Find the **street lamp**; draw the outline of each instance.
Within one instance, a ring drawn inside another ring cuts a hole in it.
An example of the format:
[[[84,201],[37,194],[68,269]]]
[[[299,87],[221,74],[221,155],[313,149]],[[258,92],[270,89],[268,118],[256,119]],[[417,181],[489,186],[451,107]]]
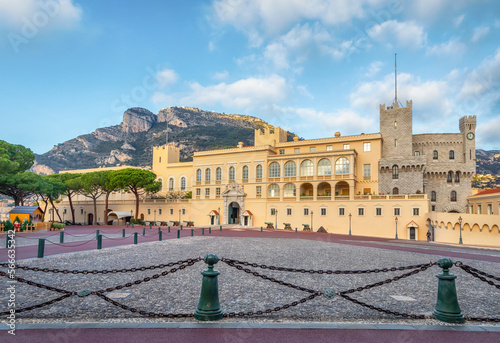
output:
[[[311,211],[311,224],[310,231],[313,232],[313,211]]]
[[[458,220],[459,222],[460,229],[460,233],[459,244],[463,244],[462,237],[462,217],[460,216]]]
[[[218,218],[217,216],[218,220],[218,225],[220,225],[220,207],[218,207]]]
[[[84,213],[84,225],[86,225],[87,212],[85,210]]]
[[[398,218],[396,215],[395,219],[396,227],[396,232],[395,239],[398,239],[397,228]]]
[[[278,211],[279,210],[275,209],[275,230],[277,230],[277,221]]]
[[[351,235],[351,221],[352,215],[353,214],[349,213],[349,235]]]
[[[155,208],[154,210],[154,225],[156,225],[156,214],[157,210]]]
[[[181,219],[181,209],[179,209],[179,225],[180,227]]]

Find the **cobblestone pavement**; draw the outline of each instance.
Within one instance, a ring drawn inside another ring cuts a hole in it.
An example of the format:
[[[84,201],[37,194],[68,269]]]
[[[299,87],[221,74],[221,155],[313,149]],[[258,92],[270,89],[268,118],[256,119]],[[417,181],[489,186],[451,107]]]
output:
[[[347,243],[295,238],[284,233],[283,238],[231,237],[214,237],[200,236],[123,246],[111,249],[93,250],[20,261],[20,265],[44,268],[104,270],[149,266],[204,256],[208,253],[215,253],[220,257],[276,266],[311,269],[351,270],[398,267],[433,262],[460,248],[433,246],[433,250],[441,253],[433,254],[410,251],[415,247],[400,243],[377,241],[375,246],[363,246],[350,243],[366,244],[367,240],[362,238]],[[66,274],[16,270],[18,277],[70,291],[86,289],[99,290],[129,283],[134,285],[111,292],[108,296],[127,306],[150,312],[177,313],[193,313],[197,306],[201,285],[200,271],[207,267],[202,261],[179,271],[135,285],[133,282],[172,268],[108,274]],[[321,296],[281,311],[248,318],[230,318],[236,322],[325,322],[423,324],[448,325],[432,319],[411,320],[378,312],[337,297],[331,299]],[[215,268],[220,271],[219,282],[220,301],[223,312],[258,311],[297,301],[310,294],[258,278],[219,261]],[[381,308],[412,314],[430,316],[435,306],[437,290],[437,275],[441,268],[433,266],[428,269],[410,277],[352,294],[353,298]],[[19,323],[75,322],[162,322],[180,320],[167,318],[155,319],[125,310],[109,303],[94,295],[83,297],[74,296],[48,306],[17,314]],[[319,291],[329,288],[342,291],[389,279],[409,271],[400,271],[345,275],[298,273],[245,267],[285,282]],[[475,278],[454,266],[451,271],[457,275],[457,290],[461,308],[465,316],[486,317],[500,317],[498,289]],[[62,294],[16,282],[16,307],[21,308],[38,304],[58,297]],[[464,263],[478,269],[498,276],[498,263],[473,259],[459,259]],[[468,249],[471,256],[491,255],[497,258],[497,251]],[[1,292],[0,297],[0,313],[7,310],[8,292]],[[7,289],[7,278],[1,277],[0,289]],[[387,249],[383,246],[398,246],[399,250]],[[181,321],[195,321],[189,318]]]

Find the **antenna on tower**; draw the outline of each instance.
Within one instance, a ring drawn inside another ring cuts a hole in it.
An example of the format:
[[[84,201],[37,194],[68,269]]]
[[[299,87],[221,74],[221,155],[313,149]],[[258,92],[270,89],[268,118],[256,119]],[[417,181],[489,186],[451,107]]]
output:
[[[402,104],[398,101],[397,94],[397,55],[395,52],[395,97],[394,102],[402,106]]]

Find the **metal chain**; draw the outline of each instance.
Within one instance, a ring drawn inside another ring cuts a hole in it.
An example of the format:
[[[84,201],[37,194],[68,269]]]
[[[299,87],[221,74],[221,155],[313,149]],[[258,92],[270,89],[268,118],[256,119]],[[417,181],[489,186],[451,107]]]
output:
[[[247,273],[260,278],[285,286],[299,290],[315,294],[315,293],[319,293],[315,290],[306,288],[282,281],[259,273],[246,268],[244,268],[240,265],[236,265],[233,263],[226,260],[221,260],[226,264],[239,270],[242,270]]]
[[[189,266],[191,266],[200,260],[193,260],[185,264],[181,264],[178,268],[176,267],[158,274],[156,274],[152,276],[137,280],[133,282],[129,282],[125,284],[107,288],[103,290],[95,291],[92,292],[92,294],[95,294],[107,292],[111,292],[115,290],[119,290],[123,288],[130,287],[134,285],[138,285],[144,282],[148,282],[152,280],[153,279],[157,279],[162,276],[165,276],[169,274],[174,273],[179,270],[182,270]]]
[[[146,315],[150,317],[159,317],[178,318],[182,318],[193,317],[192,313],[185,314],[187,313],[164,313],[160,312],[158,313],[139,310],[117,302],[101,293],[95,293],[95,295],[112,304],[123,309],[134,313],[138,313],[142,315]]]
[[[135,235],[131,235],[123,237],[111,237],[104,235],[103,234],[103,238],[109,239],[112,240],[120,240],[132,237]]]
[[[361,270],[317,270],[299,269],[283,267],[269,266],[262,264],[252,263],[244,261],[222,258],[221,261],[225,262],[229,262],[235,264],[239,264],[252,267],[272,270],[292,272],[296,272],[314,274],[360,274],[375,273],[406,270],[414,269],[429,265],[429,263],[423,264],[413,265],[401,267],[397,267],[377,269]],[[432,262],[431,262],[431,264],[437,264]]]
[[[284,305],[264,310],[255,311],[239,312],[234,312],[224,313],[223,316],[226,317],[238,317],[258,315],[267,314],[274,312],[276,312],[293,307],[306,302],[313,299],[318,296],[322,295],[321,291],[316,293],[309,296],[305,298],[300,299],[299,301],[295,301]]]
[[[73,243],[75,242],[60,243],[54,242],[47,239],[45,240],[48,242],[52,244],[64,247],[76,247],[81,246],[90,242],[95,241],[95,238],[85,241],[75,241],[79,243],[72,245],[66,245],[69,243]]]
[[[471,321],[489,322],[500,322],[500,318],[496,318],[478,317],[465,317],[466,320]]]
[[[402,312],[393,311],[385,309],[371,305],[350,297],[348,296],[343,292],[339,293],[339,295],[345,299],[357,304],[377,311],[383,313],[390,314],[398,316],[401,316],[405,318],[419,319],[423,319],[428,318],[424,315],[421,315],[409,314]]]
[[[68,274],[99,274],[116,273],[120,273],[142,271],[158,269],[162,269],[167,267],[171,267],[178,264],[182,264],[201,261],[202,259],[200,257],[196,258],[188,259],[184,260],[180,260],[176,262],[172,262],[165,264],[156,265],[145,267],[140,267],[125,269],[101,270],[66,270],[34,267],[14,265],[15,269],[46,272]],[[0,263],[0,266],[9,268],[12,266],[7,263]]]
[[[341,292],[337,293],[342,296],[343,295],[361,291],[384,285],[384,284],[388,284],[394,281],[397,281],[404,278],[414,275],[418,274],[420,272],[425,270],[434,265],[434,263],[429,263],[418,268],[420,269],[416,269],[412,271],[386,280],[371,284],[366,285],[366,286],[354,288],[346,291]]]
[[[466,272],[483,281],[500,289],[500,285],[495,284],[492,280],[488,280],[485,278],[490,278],[495,280],[500,281],[500,277],[495,276],[479,270],[470,266],[466,265],[459,261],[458,261],[454,264]]]
[[[46,302],[40,304],[27,307],[19,309],[17,307],[14,312],[18,313],[28,311],[35,309],[44,307],[55,303],[65,299],[74,295],[75,294],[66,294],[62,296]],[[9,315],[11,311],[6,311],[4,312],[0,312],[0,316]]]
[[[22,278],[14,276],[15,277],[11,277],[5,272],[0,271],[0,276],[3,276],[12,279],[14,279],[19,282],[38,287],[39,288],[45,289],[57,292],[62,293],[73,295],[77,292],[73,292],[42,284],[29,280]]]

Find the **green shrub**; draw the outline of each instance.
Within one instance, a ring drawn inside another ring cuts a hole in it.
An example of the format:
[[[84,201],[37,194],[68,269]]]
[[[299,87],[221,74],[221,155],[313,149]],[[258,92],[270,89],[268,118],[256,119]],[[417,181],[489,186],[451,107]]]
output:
[[[3,230],[5,231],[14,230],[14,226],[12,222],[10,221],[5,221],[1,223],[4,225],[4,229]]]
[[[130,221],[131,224],[136,224],[141,225],[145,222],[141,219],[136,219],[132,218]]]
[[[56,222],[52,222],[51,224],[51,228],[58,229],[63,229],[65,228],[65,224],[63,223]]]

